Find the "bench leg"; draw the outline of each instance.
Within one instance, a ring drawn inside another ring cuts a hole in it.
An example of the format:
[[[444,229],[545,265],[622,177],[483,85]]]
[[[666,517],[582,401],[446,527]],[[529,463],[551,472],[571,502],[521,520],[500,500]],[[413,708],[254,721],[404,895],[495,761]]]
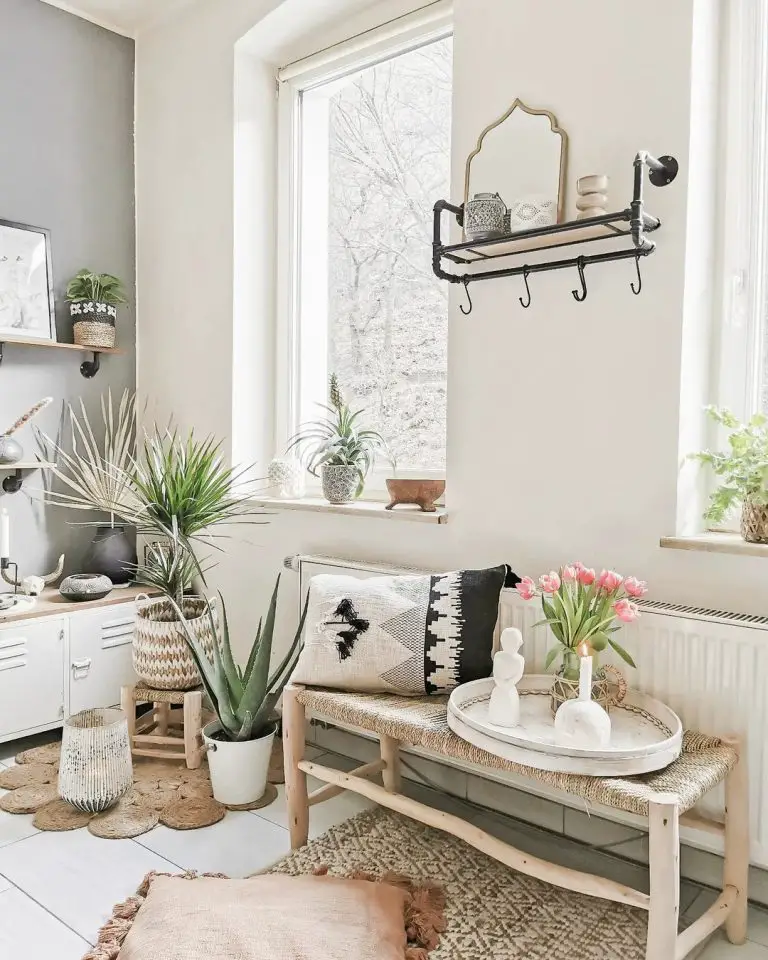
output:
[[[290,837],[292,850],[307,844],[309,827],[309,810],[306,774],[297,767],[304,758],[305,746],[305,708],[297,698],[300,688],[289,684],[283,691],[283,739],[286,798]]]
[[[155,733],[160,736],[167,736],[168,732],[170,712],[171,707],[169,703],[163,702],[158,702],[154,704],[154,708],[156,723],[156,728]]]
[[[679,821],[676,799],[673,795],[663,796],[649,805],[649,840],[650,896],[646,960],[672,960],[675,956],[679,910]]]
[[[183,708],[183,727],[185,758],[187,769],[196,769],[201,766],[203,757],[202,740],[202,691],[192,691],[184,693]],[[170,708],[165,718],[165,723],[167,731]]]
[[[390,793],[401,793],[401,775],[399,745],[399,741],[387,735],[380,735],[380,744],[381,757],[385,764],[382,774],[383,783],[386,790]]]
[[[725,781],[725,840],[723,881],[725,886],[732,885],[739,892],[725,923],[724,927],[727,938],[732,944],[743,944],[747,937],[748,880],[750,853],[749,836],[749,793],[746,742],[741,740],[733,743],[739,751],[739,761]]]

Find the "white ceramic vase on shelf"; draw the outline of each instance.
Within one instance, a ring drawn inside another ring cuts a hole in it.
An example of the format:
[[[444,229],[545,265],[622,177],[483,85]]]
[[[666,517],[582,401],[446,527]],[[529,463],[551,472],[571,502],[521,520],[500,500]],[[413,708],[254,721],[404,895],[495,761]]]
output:
[[[602,215],[608,212],[608,197],[609,177],[605,175],[590,175],[577,179],[577,192],[578,196],[576,201],[577,219],[583,219]]]

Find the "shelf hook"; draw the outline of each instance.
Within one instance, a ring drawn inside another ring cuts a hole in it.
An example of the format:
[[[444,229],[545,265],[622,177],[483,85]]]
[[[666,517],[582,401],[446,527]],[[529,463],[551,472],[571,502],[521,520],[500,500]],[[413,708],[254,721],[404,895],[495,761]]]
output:
[[[630,285],[633,294],[638,295],[641,293],[642,287],[642,279],[639,267],[639,262],[640,258],[638,253],[635,257],[636,270],[637,274],[637,288],[634,282],[631,282]]]
[[[471,313],[473,309],[473,305],[471,297],[469,291],[469,278],[465,277],[462,282],[463,282],[467,299],[469,305],[468,309],[462,304],[460,305],[460,309],[463,314],[467,317]]]
[[[577,259],[577,266],[581,287],[581,292],[572,289],[572,295],[577,302],[583,302],[587,296],[587,288],[584,273],[584,257],[580,255]]]
[[[530,272],[528,265],[524,265],[523,270],[523,276],[527,297],[527,302],[524,302],[523,297],[518,298],[520,303],[523,308],[528,308],[531,303],[531,295],[528,282],[528,276]]]

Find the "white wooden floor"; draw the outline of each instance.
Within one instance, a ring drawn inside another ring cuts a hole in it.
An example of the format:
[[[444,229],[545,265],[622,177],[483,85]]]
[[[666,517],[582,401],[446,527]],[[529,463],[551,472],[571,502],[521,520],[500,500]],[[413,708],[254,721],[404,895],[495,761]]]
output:
[[[94,941],[97,931],[109,915],[113,904],[131,895],[149,870],[219,872],[235,877],[253,874],[289,851],[284,794],[281,786],[278,801],[258,812],[229,813],[221,823],[199,831],[175,831],[160,827],[136,840],[108,841],[92,837],[85,829],[67,833],[41,833],[32,826],[31,817],[13,816],[0,811],[0,958],[22,957],[26,960],[79,960]],[[534,854],[589,870],[590,863],[625,883],[642,887],[647,880],[642,867],[597,854],[500,815],[469,811],[473,821]],[[730,946],[718,935],[700,956],[704,960],[768,960],[768,912],[754,908],[750,911],[749,942],[740,948]],[[315,836],[371,805],[361,798],[348,793],[311,809],[311,835]],[[685,882],[680,896],[683,922],[690,922],[714,900],[714,893]],[[414,783],[408,789],[419,799],[467,817],[467,805]],[[308,746],[308,755],[330,766],[349,768],[358,764]],[[14,755],[27,744],[0,744],[0,765],[12,765]]]

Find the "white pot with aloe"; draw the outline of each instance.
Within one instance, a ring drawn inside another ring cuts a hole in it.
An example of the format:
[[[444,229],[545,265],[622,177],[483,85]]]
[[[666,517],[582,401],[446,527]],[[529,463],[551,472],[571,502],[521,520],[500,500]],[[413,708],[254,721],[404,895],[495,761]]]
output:
[[[207,750],[214,799],[228,805],[247,805],[257,802],[265,793],[271,752],[276,730],[274,712],[276,704],[292,672],[298,653],[306,611],[306,606],[291,646],[276,670],[269,672],[279,584],[278,576],[266,619],[260,623],[246,666],[242,668],[235,662],[232,654],[226,611],[222,598],[221,605],[220,647],[214,644],[211,656],[203,647],[178,607],[177,612],[185,638],[200,673],[207,696],[218,718],[204,727],[203,737]]]

